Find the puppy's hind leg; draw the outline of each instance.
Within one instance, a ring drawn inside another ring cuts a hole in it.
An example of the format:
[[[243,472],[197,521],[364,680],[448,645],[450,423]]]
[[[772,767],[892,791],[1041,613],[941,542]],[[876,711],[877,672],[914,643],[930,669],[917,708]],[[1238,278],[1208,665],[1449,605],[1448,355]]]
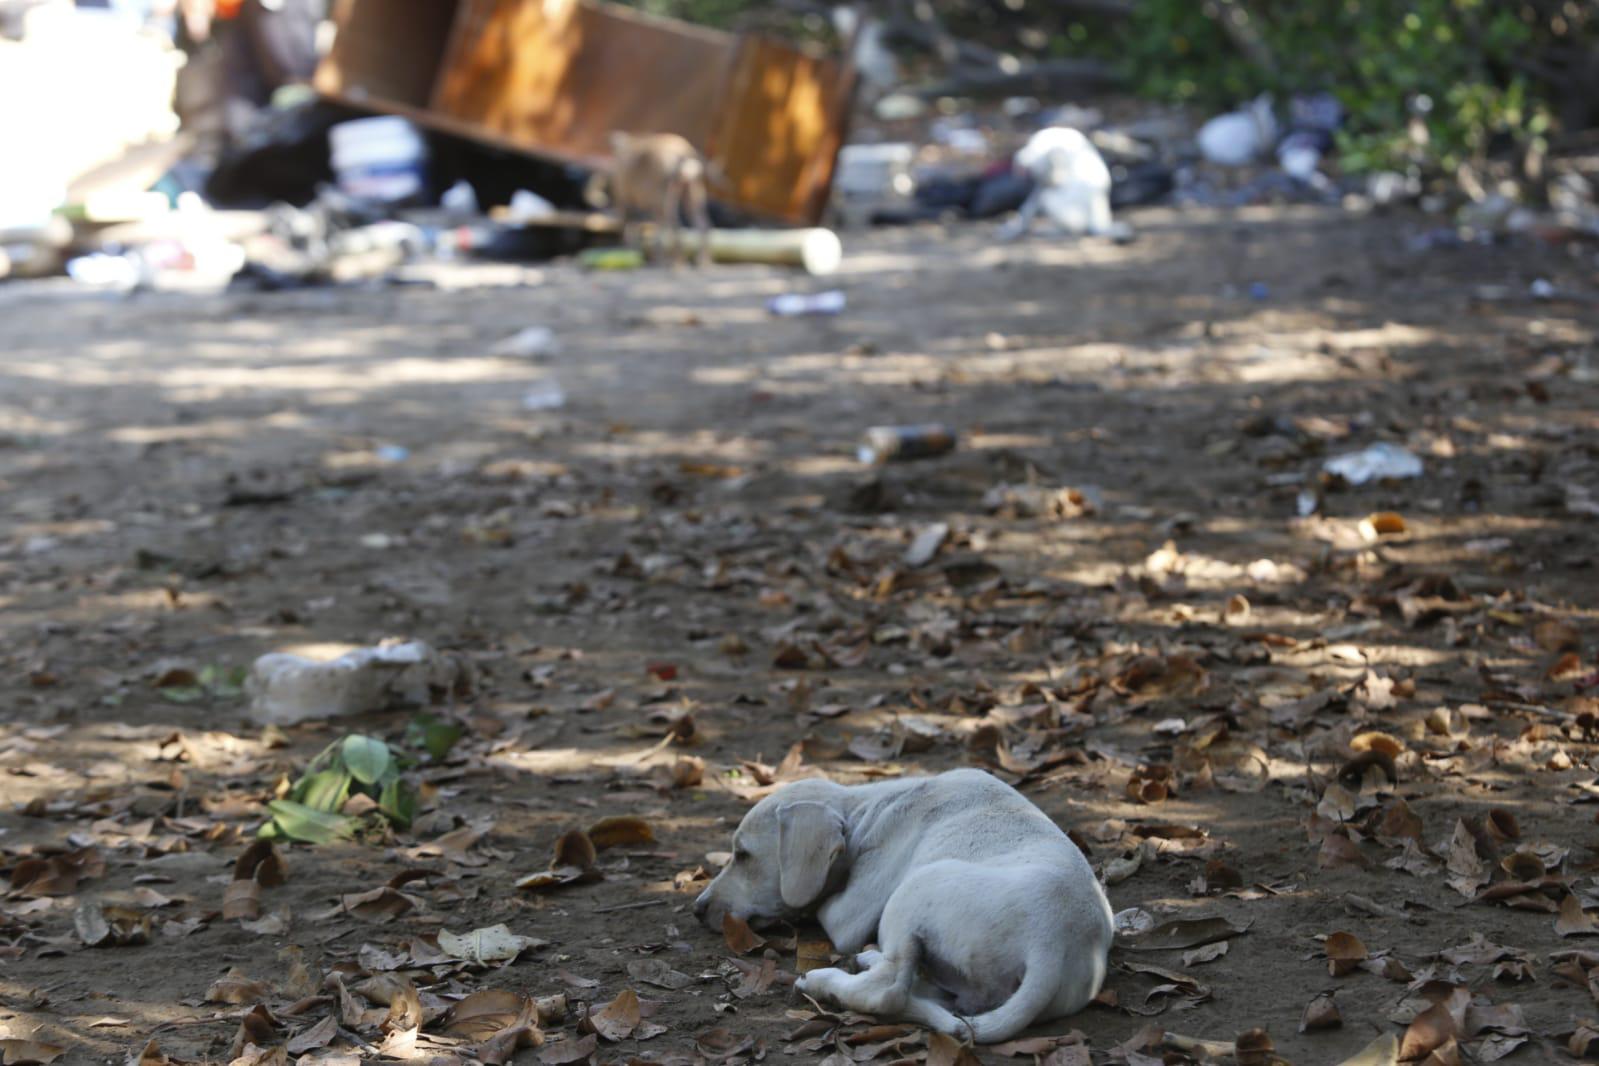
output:
[[[864,952],[857,959],[869,967],[856,975],[832,967],[814,970],[801,976],[794,987],[808,995],[830,999],[850,1009],[865,1013],[899,1016],[903,1013],[916,977],[916,957],[896,957],[888,953]]]
[[[1014,241],[1027,234],[1032,228],[1039,209],[1039,191],[1035,188],[1024,201],[1014,217],[1000,227],[997,234],[999,240],[1005,242]]]
[[[687,186],[689,215],[694,225],[699,243],[696,255],[696,266],[703,268],[710,262],[710,221],[708,207],[708,193],[706,181],[703,173],[691,178],[686,182]]]
[[[669,239],[671,260],[674,269],[681,265],[684,255],[681,225],[681,209],[682,185],[680,178],[674,175],[667,183],[659,231],[659,239],[664,252]]]

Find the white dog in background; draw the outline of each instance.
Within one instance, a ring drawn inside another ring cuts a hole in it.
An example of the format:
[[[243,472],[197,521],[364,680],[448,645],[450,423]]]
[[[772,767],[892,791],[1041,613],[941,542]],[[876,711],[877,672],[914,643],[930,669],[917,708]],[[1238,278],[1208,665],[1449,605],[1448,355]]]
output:
[[[1000,237],[1008,241],[1028,233],[1040,213],[1068,234],[1122,237],[1130,236],[1130,230],[1113,222],[1110,202],[1111,176],[1105,161],[1088,137],[1078,130],[1065,127],[1051,127],[1036,132],[1014,158],[1012,164],[1032,177],[1035,186],[1014,218],[1001,227]]]
[[[946,1033],[986,1044],[1005,1040],[1032,1024],[1076,1012],[1097,994],[1105,977],[1113,927],[1109,903],[1087,860],[1061,829],[1021,794],[981,770],[964,769],[933,776],[846,787],[819,778],[791,783],[752,807],[733,836],[734,857],[695,902],[695,914],[709,927],[720,930],[724,914],[759,923],[813,912],[839,952],[857,955],[858,974],[835,968],[816,969],[800,977],[797,989],[860,1012],[905,1017]]]

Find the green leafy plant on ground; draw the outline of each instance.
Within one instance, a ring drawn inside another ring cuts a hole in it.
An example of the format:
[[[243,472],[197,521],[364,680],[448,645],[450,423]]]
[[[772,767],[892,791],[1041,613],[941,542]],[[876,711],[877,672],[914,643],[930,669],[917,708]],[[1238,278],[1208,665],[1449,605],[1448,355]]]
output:
[[[400,760],[384,741],[353,733],[332,743],[313,759],[302,776],[293,783],[286,795],[267,804],[272,817],[258,834],[265,839],[289,839],[316,844],[355,837],[363,825],[363,816],[346,812],[346,806],[353,796],[365,796],[372,802],[367,811],[402,829],[409,826],[416,812],[416,793],[402,780]]]
[[[155,681],[156,690],[164,700],[176,703],[194,703],[206,700],[219,701],[238,699],[244,695],[244,684],[249,667],[208,664],[195,671],[180,667],[166,670]]]

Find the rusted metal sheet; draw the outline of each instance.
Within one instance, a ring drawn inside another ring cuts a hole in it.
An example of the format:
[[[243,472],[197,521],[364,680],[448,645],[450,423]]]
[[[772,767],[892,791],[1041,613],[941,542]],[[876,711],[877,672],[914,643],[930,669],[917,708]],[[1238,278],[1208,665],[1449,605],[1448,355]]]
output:
[[[841,65],[772,40],[737,36],[585,0],[412,0],[404,17],[383,0],[338,0],[334,15],[339,34],[318,75],[317,87],[330,97],[408,116],[452,133],[559,160],[601,165],[608,160],[611,131],[681,133],[717,163],[727,182],[715,190],[717,198],[764,218],[809,224],[821,217],[848,110],[848,79]]]

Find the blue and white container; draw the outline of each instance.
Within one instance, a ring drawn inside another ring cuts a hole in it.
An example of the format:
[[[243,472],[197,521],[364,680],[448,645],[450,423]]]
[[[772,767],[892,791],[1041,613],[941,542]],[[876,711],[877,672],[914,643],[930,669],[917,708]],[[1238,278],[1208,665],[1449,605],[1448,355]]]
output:
[[[425,188],[427,151],[423,136],[411,122],[397,116],[382,116],[349,121],[332,127],[329,132],[332,167],[342,190],[352,197],[393,203],[420,195]]]

